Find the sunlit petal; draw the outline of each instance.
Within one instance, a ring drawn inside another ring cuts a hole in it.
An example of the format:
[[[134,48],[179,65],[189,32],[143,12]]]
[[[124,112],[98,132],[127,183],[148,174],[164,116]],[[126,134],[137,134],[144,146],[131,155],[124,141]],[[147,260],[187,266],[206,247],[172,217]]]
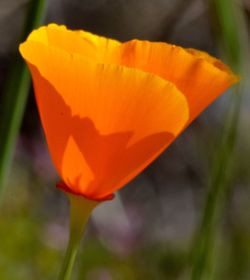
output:
[[[92,63],[81,55],[77,53],[71,53],[30,40],[22,45],[20,49],[22,54],[29,64],[33,77],[38,105],[48,144],[54,162],[65,183],[75,192],[95,199],[99,199],[108,195],[121,187],[135,176],[163,151],[182,130],[189,118],[187,102],[182,93],[171,83],[157,76],[134,69],[110,64]]]

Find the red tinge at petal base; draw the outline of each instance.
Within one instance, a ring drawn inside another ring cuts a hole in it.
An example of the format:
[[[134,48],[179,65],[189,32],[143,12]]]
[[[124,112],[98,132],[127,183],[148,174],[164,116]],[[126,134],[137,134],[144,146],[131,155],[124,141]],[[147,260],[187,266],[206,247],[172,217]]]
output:
[[[69,193],[77,196],[81,196],[87,199],[87,200],[91,200],[99,202],[111,200],[116,196],[113,194],[111,194],[99,199],[92,198],[82,194],[81,192],[75,192],[62,181],[59,181],[56,185],[57,188],[67,193]]]

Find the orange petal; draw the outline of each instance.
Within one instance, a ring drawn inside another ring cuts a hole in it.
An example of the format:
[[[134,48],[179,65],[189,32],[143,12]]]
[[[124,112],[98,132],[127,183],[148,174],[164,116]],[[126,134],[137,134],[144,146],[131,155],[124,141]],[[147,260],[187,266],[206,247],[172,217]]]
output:
[[[192,49],[186,49],[164,43],[159,43],[144,41],[133,40],[122,44],[116,48],[113,54],[113,60],[116,60],[118,64],[124,65],[128,67],[139,69],[143,71],[152,73],[172,82],[186,97],[188,101],[190,113],[189,123],[202,112],[206,107],[229,87],[234,83],[238,81],[238,77],[233,74],[227,66],[217,59],[210,56],[207,53]]]
[[[160,154],[180,132],[186,124],[189,117],[186,99],[180,91],[172,84],[152,74],[148,74],[141,71],[120,66],[91,63],[82,56],[76,53],[70,53],[29,40],[20,46],[20,51],[28,63],[32,72],[37,101],[50,152],[54,162],[65,183],[69,186],[72,191],[96,199],[101,199],[121,187],[135,176]]]
[[[67,52],[72,53],[76,53],[94,62],[104,62],[109,60],[109,54],[111,54],[114,48],[120,45],[120,42],[115,40],[92,34],[92,33],[80,30],[75,31],[69,30],[63,25],[60,26],[56,24],[49,24],[48,26],[44,26],[32,32],[29,36],[27,40],[30,41],[39,42],[45,45],[54,47],[65,50]]]

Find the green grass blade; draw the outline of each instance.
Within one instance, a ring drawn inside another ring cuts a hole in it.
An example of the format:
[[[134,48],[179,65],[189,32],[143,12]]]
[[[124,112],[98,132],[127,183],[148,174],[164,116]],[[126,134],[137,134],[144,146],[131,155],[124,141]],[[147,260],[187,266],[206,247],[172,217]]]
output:
[[[30,75],[21,57],[17,52],[14,58],[3,94],[3,98],[1,106],[0,125],[0,195],[1,197],[9,173],[14,150],[17,136],[24,112],[30,85]],[[31,0],[30,2],[27,16],[22,35],[20,39],[21,42],[25,40],[30,31],[40,25],[43,19],[46,1],[47,0]]]
[[[198,230],[193,250],[193,264],[191,278],[193,280],[208,280],[212,279],[214,263],[213,264],[214,246],[219,226],[219,220],[222,216],[222,213],[227,200],[230,188],[234,161],[234,155],[237,138],[238,125],[239,121],[242,95],[241,94],[242,84],[234,86],[234,93],[231,97],[229,109],[225,117],[225,125],[221,136],[219,134],[219,143],[216,148],[208,193],[206,198],[200,226]],[[224,52],[227,60],[230,65],[236,72],[240,73],[244,76],[244,70],[243,59],[245,51],[246,41],[244,37],[244,24],[242,25],[243,12],[241,11],[239,6],[236,6],[234,1],[230,0],[210,0],[211,7],[215,13],[215,18],[220,36],[219,41]]]

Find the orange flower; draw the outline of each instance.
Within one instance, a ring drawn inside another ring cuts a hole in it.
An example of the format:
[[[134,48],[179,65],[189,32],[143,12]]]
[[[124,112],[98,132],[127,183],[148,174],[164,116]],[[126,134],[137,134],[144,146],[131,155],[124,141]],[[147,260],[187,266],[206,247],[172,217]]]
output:
[[[132,179],[169,146],[169,145],[198,114],[202,112],[209,104],[238,79],[222,62],[203,52],[191,49],[186,49],[169,44],[135,40],[123,43],[102,37],[83,31],[71,31],[62,26],[51,24],[32,32],[27,41],[20,45],[20,52],[27,62],[32,74],[36,98],[46,138],[53,161],[64,182],[58,186],[69,192],[82,195],[94,200],[106,199]]]

